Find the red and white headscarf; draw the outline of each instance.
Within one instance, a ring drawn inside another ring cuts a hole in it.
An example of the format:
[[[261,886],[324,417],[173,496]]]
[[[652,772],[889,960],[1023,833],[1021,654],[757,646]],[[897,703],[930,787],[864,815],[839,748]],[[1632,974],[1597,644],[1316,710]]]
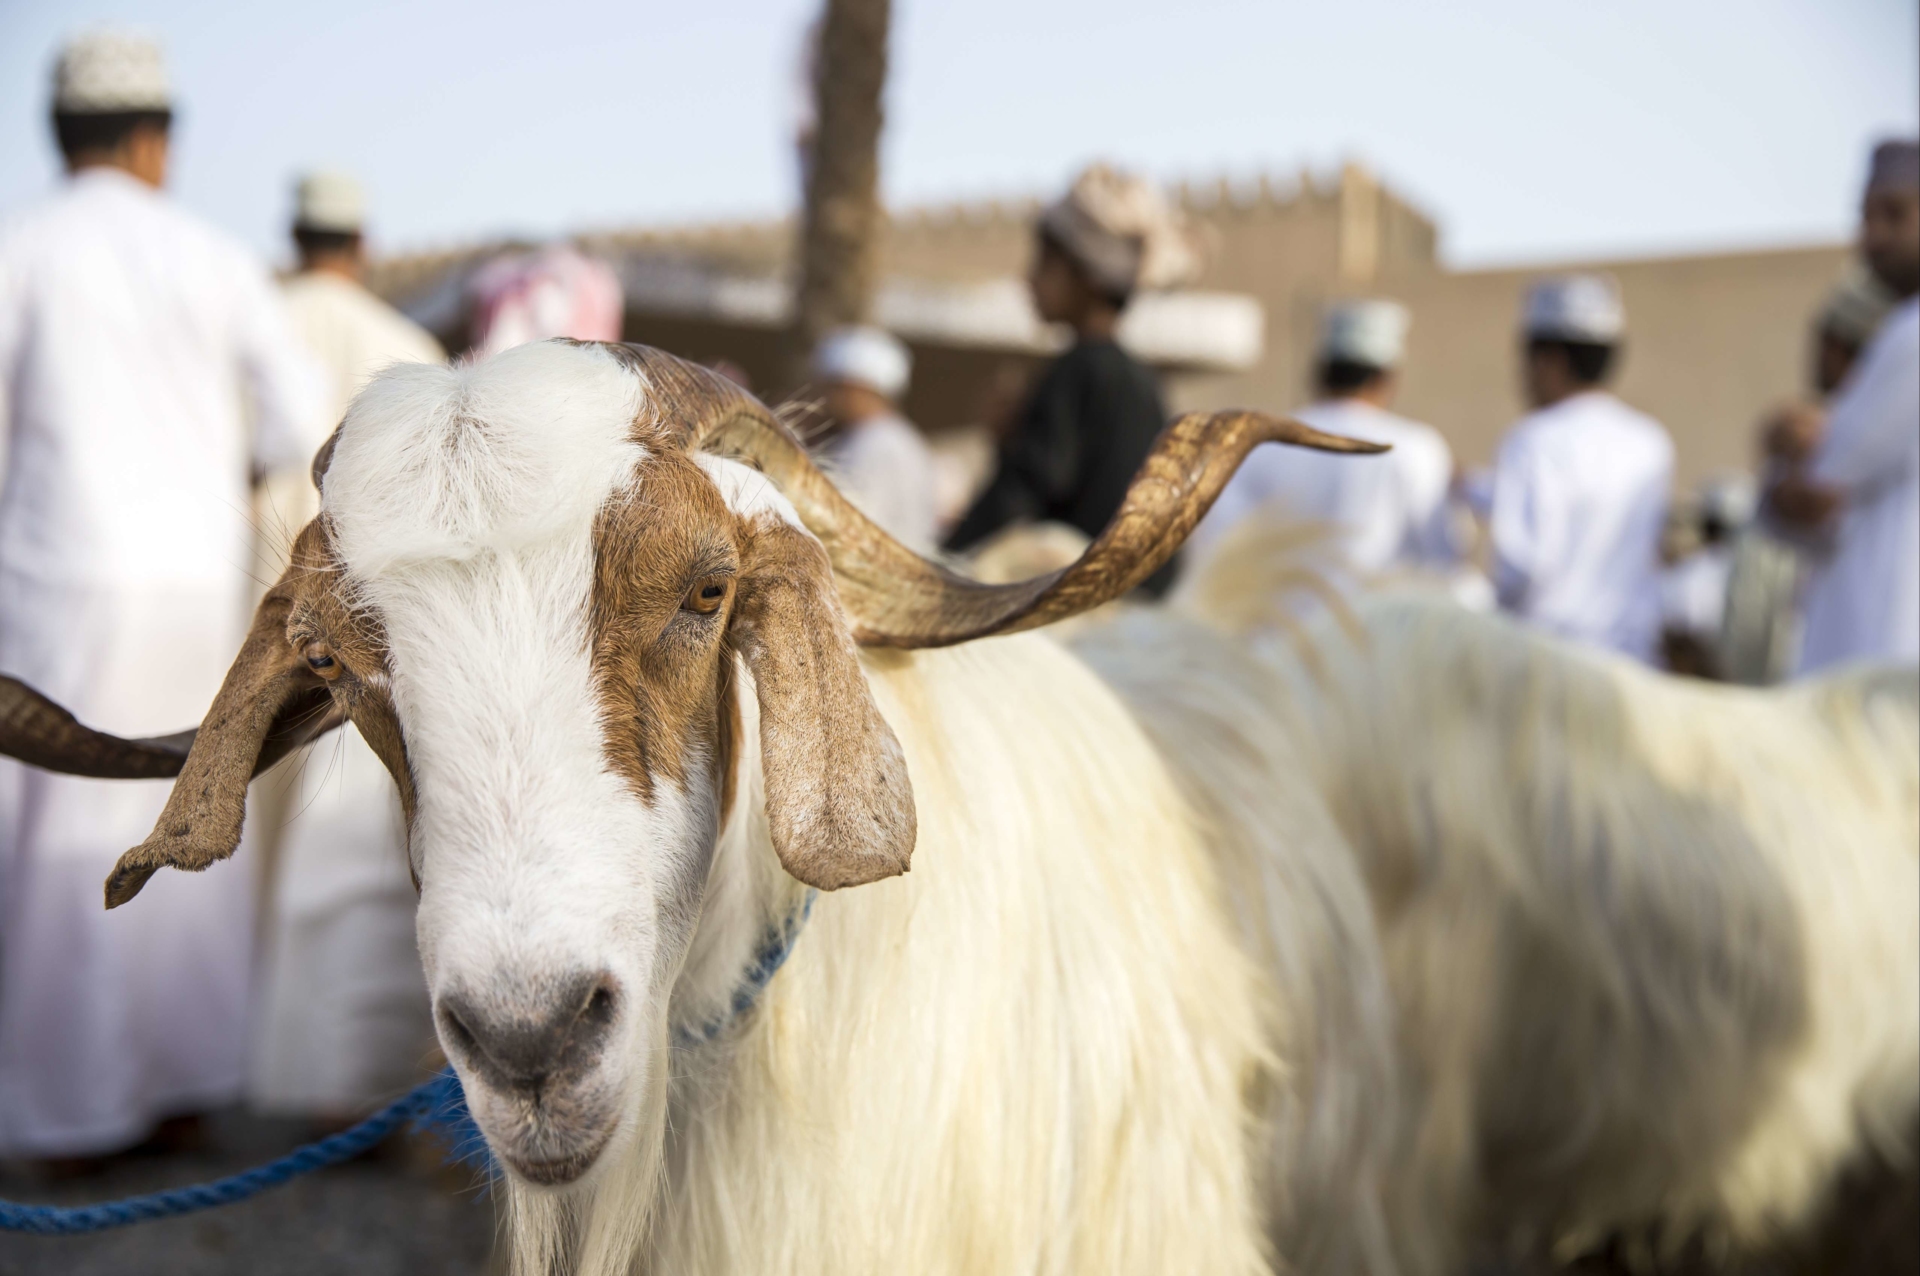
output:
[[[619,280],[609,264],[562,245],[531,252],[498,257],[477,272],[470,285],[475,304],[473,342],[476,355],[485,357],[525,343],[557,337],[613,341],[620,340],[625,301]]]

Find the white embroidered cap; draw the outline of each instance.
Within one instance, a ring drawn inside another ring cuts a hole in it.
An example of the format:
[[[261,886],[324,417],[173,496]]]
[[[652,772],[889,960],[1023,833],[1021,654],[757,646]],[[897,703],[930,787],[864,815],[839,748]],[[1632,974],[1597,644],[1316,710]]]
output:
[[[1611,346],[1620,340],[1625,330],[1624,309],[1616,282],[1606,275],[1572,275],[1541,280],[1530,291],[1525,308],[1524,327],[1528,336]]]
[[[83,34],[70,41],[62,50],[54,66],[53,109],[60,114],[100,114],[172,110],[172,97],[165,64],[158,44],[150,38],[122,30],[104,29]]]
[[[912,366],[911,354],[903,343],[883,330],[868,326],[848,326],[831,331],[816,347],[812,360],[813,375],[821,382],[849,382],[867,387],[897,403],[909,385]]]
[[[296,185],[295,226],[302,229],[338,233],[359,233],[363,227],[365,208],[363,192],[358,182],[344,172],[320,170],[304,175]]]
[[[1327,312],[1323,320],[1321,335],[1321,357],[1326,360],[1336,360],[1382,369],[1395,368],[1404,357],[1405,343],[1411,317],[1405,306],[1389,300],[1352,300],[1335,303]]]

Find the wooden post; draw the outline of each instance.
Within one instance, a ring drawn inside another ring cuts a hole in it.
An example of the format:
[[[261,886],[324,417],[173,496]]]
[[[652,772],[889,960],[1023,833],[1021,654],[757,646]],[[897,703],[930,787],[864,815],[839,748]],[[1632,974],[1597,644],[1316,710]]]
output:
[[[812,69],[815,118],[810,154],[806,157],[804,203],[799,232],[799,268],[786,390],[806,380],[807,358],[818,339],[836,326],[868,320],[877,283],[879,239],[883,215],[878,198],[878,145],[883,121],[882,96],[885,83],[890,0],[826,0]]]

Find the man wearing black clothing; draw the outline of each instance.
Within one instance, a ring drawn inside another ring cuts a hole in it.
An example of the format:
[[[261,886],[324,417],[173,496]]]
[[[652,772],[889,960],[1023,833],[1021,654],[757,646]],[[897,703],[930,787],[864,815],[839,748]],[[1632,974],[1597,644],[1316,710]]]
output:
[[[1129,482],[1167,418],[1153,374],[1125,353],[1110,337],[1084,337],[1049,366],[1022,409],[1015,428],[1001,448],[997,474],[948,538],[949,549],[965,549],[1008,524],[1024,520],[1053,520],[1073,525],[1091,537],[1097,535],[1119,506]]]
[[[1113,339],[1119,317],[1135,287],[1150,279],[1162,279],[1185,263],[1167,261],[1187,251],[1157,193],[1143,183],[1097,166],[1081,177],[1067,197],[1042,214],[1029,284],[1040,318],[1073,327],[1075,343],[1048,367],[1026,401],[1000,451],[996,475],[946,540],[946,548],[963,551],[1017,521],[1058,520],[1096,537],[1119,508],[1128,485],[1168,418],[1155,376]],[[1162,592],[1175,573],[1171,562],[1142,587],[1153,593]]]

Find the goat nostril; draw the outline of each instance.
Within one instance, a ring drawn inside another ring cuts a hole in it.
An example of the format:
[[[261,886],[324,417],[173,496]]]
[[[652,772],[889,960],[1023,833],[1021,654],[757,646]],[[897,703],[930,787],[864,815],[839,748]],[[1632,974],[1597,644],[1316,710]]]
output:
[[[617,997],[610,980],[603,979],[594,988],[581,1010],[578,1023],[595,1029],[611,1023],[615,1014]]]
[[[543,1011],[540,1005],[509,1000],[504,1005],[472,1000],[453,990],[437,999],[436,1014],[448,1051],[494,1086],[531,1092],[536,1102],[548,1081],[555,1076],[584,1072],[597,1060],[619,1011],[620,987],[610,973],[568,979]]]
[[[456,1045],[467,1052],[481,1053],[481,1047],[473,1031],[467,1024],[449,998],[442,1001],[440,1008],[440,1017],[444,1030]]]

